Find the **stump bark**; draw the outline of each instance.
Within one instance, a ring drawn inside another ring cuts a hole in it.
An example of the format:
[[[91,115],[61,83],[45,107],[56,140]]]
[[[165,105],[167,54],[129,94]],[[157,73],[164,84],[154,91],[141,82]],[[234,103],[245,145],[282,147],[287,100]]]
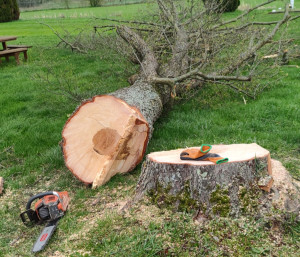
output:
[[[269,191],[272,184],[272,173],[270,152],[256,144],[236,144],[234,145],[214,145],[209,153],[216,153],[224,157],[229,157],[229,163],[217,164],[207,161],[180,160],[180,154],[184,149],[152,153],[147,156],[146,160],[143,164],[142,170],[137,187],[135,200],[141,199],[145,194],[149,195],[151,200],[156,203],[164,205],[167,201],[173,209],[186,210],[190,208],[201,208],[207,215],[216,214],[223,216],[239,214],[241,211],[252,210],[258,207],[261,197],[264,193],[262,189]],[[259,185],[263,179],[267,183]]]

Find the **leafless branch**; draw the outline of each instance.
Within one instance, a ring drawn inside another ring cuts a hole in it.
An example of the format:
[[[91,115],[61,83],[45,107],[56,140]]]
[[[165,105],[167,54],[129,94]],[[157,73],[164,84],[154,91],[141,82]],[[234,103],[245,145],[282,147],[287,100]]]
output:
[[[99,18],[95,17],[96,20],[98,20],[114,22],[129,24],[143,25],[159,27],[163,27],[161,26],[163,25],[155,23],[151,22],[139,21],[134,21],[122,20],[106,18]]]
[[[213,81],[213,83],[218,84],[224,85],[233,89],[238,92],[248,96],[249,97],[253,99],[255,99],[255,95],[249,93],[244,90],[240,89],[240,88],[235,86],[231,83],[228,83],[220,81]]]
[[[270,41],[274,36],[281,26],[282,25],[288,21],[290,17],[289,12],[289,7],[287,3],[286,5],[286,10],[282,20],[279,21],[274,28],[265,38],[261,40],[252,47],[252,48],[245,52],[241,55],[239,60],[237,60],[234,64],[229,66],[222,70],[221,74],[226,74],[230,73],[251,57],[261,48],[266,44],[270,42]]]
[[[121,49],[120,54],[134,59],[136,64],[139,64],[141,69],[138,75],[138,80],[144,80],[163,88],[167,85],[175,89],[184,88],[184,84],[192,80],[201,81],[207,81],[228,86],[250,97],[254,96],[243,88],[247,85],[253,89],[253,83],[258,83],[254,76],[269,72],[264,68],[267,64],[274,69],[280,64],[280,59],[266,61],[263,57],[275,51],[279,57],[289,42],[282,33],[279,40],[274,41],[274,36],[286,23],[298,19],[300,15],[291,17],[287,5],[283,17],[277,21],[258,21],[249,16],[255,10],[276,0],[269,0],[249,9],[233,19],[222,21],[222,14],[203,8],[202,1],[188,1],[156,0],[158,8],[153,16],[146,16],[145,21],[133,21],[105,18],[95,18],[98,20],[111,22],[112,24],[103,23],[93,27],[97,33],[92,34],[101,38],[109,38],[116,39],[110,34],[103,34],[108,30],[115,30],[122,42],[118,41],[117,48]],[[78,48],[86,51],[84,47],[65,39],[64,43],[70,46],[72,50]],[[239,81],[242,88],[238,87]]]
[[[246,11],[242,14],[238,16],[235,18],[222,22],[221,23],[214,26],[213,25],[213,29],[215,29],[228,24],[233,23],[241,19],[246,16],[251,12],[263,6],[271,3],[275,1],[276,0],[268,0],[268,1],[253,7],[254,8],[251,8]]]
[[[136,33],[129,28],[125,26],[121,26],[117,27],[117,32],[120,37],[124,39],[127,43],[133,47],[138,55],[142,57],[142,64],[145,69],[144,70],[146,78],[150,76],[156,76],[157,74],[158,64],[153,52],[143,39]]]
[[[93,27],[95,32],[97,32],[98,29],[109,28],[111,28],[108,30],[112,30],[118,28],[114,25],[105,25],[101,26],[95,26]],[[154,32],[154,30],[152,29],[140,28],[136,27],[132,27],[126,26],[132,30],[140,31],[145,32]]]
[[[73,52],[75,50],[81,53],[87,54],[87,51],[80,48],[69,42],[63,37],[53,28],[49,25],[44,23],[39,23],[46,26],[52,30],[52,31],[61,41],[62,42],[69,46]]]
[[[218,31],[228,31],[228,33],[232,33],[234,31],[242,30],[250,26],[260,26],[258,25],[264,26],[277,24],[277,23],[281,21],[272,21],[270,22],[250,22],[242,25],[238,27],[236,27],[229,28],[223,29]],[[300,16],[299,14],[298,16],[291,17],[290,16],[289,21],[292,21],[298,19]]]
[[[183,75],[174,78],[170,78],[154,77],[151,79],[154,84],[169,84],[167,85],[173,86],[177,83],[185,80],[189,78],[201,78],[202,80],[211,81],[225,80],[226,81],[251,81],[251,77],[241,76],[226,76],[211,74],[205,74],[199,71],[199,69],[197,68]]]

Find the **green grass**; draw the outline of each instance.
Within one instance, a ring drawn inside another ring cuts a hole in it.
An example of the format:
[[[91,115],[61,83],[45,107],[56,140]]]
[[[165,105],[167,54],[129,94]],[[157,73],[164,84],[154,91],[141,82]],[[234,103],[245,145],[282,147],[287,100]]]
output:
[[[268,1],[256,0],[250,0],[252,1],[244,0],[240,0],[241,3],[239,8],[242,9],[244,8],[242,7],[246,7],[248,6],[253,7],[257,5]],[[276,9],[280,8],[284,9],[283,6],[283,1],[275,1],[271,3],[260,8],[263,9]],[[299,1],[295,1],[295,9],[299,8],[300,6],[300,5]],[[289,1],[284,1],[287,2],[291,2]]]
[[[125,19],[143,15],[144,5],[132,5],[100,8],[86,8],[63,10],[53,10],[22,13],[20,21],[0,24],[1,35],[18,35],[18,40],[13,43],[33,45],[29,52],[29,61],[18,66],[12,61],[8,64],[4,61],[0,66],[0,176],[5,177],[5,192],[0,198],[0,256],[31,256],[30,250],[42,227],[26,228],[19,218],[19,213],[24,210],[26,202],[30,195],[47,190],[68,190],[71,196],[71,204],[68,213],[60,222],[58,229],[46,249],[37,256],[50,256],[56,254],[62,256],[161,256],[222,256],[296,256],[299,251],[299,241],[300,229],[299,224],[282,223],[276,231],[276,220],[269,223],[258,221],[250,217],[246,219],[214,219],[204,226],[195,225],[190,214],[169,212],[151,205],[147,201],[136,207],[128,214],[121,215],[116,211],[133,193],[140,171],[140,166],[129,174],[114,177],[109,183],[95,190],[85,186],[80,182],[65,168],[59,144],[64,123],[80,102],[70,100],[66,97],[54,94],[53,90],[70,85],[72,92],[76,92],[84,98],[113,91],[128,85],[127,79],[136,69],[124,60],[115,61],[115,53],[105,49],[87,55],[73,53],[68,49],[55,47],[59,41],[49,28],[39,23],[45,23],[60,31],[64,28],[74,32],[84,26],[88,28],[95,24],[92,16]],[[273,83],[255,100],[247,99],[246,105],[242,96],[228,89],[207,84],[192,100],[181,99],[171,108],[166,110],[155,125],[155,130],[147,151],[157,151],[197,145],[204,143],[216,144],[225,143],[250,143],[255,142],[270,150],[272,157],[281,160],[294,177],[300,178],[300,126],[299,93],[300,69],[295,67],[281,67],[279,81]],[[299,32],[300,20],[289,25],[289,31],[296,44],[300,44]],[[51,79],[51,87],[37,79],[37,75],[46,75],[48,67],[55,75]],[[254,13],[261,19],[275,20],[275,15],[267,16],[265,10],[261,10]],[[97,197],[101,200],[94,207],[92,203]],[[290,64],[300,65],[299,59]],[[234,16],[241,11],[226,16]]]

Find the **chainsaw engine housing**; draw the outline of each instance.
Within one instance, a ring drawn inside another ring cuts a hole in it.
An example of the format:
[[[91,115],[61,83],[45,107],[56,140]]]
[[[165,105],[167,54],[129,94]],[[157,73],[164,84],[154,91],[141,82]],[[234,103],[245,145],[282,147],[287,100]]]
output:
[[[45,221],[50,221],[58,219],[64,215],[64,213],[67,209],[70,199],[67,191],[60,192],[50,191],[49,192],[41,193],[34,196],[30,198],[26,206],[26,211],[20,214],[22,220],[25,225],[31,225],[37,223],[42,223]],[[34,206],[34,210],[30,209],[32,201],[39,199]]]

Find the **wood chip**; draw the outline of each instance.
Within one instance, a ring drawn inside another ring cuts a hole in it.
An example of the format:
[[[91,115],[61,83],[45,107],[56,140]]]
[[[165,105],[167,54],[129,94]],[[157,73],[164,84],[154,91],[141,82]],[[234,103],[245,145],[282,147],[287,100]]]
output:
[[[3,177],[0,177],[0,196],[2,194],[4,187],[4,181]]]
[[[269,175],[269,176],[264,177],[260,178],[259,183],[258,181],[258,186],[263,190],[267,192],[270,192],[270,190],[273,184],[273,180],[274,181],[272,176]]]

